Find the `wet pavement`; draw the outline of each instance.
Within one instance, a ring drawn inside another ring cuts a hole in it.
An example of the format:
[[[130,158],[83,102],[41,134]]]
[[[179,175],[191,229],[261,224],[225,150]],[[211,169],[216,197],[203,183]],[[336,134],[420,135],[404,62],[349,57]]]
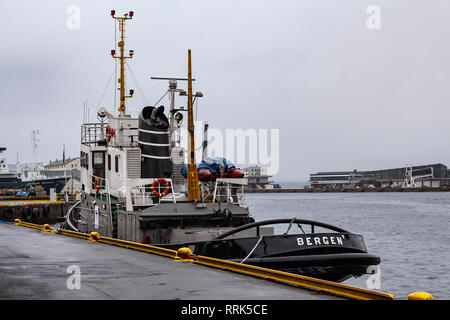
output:
[[[86,240],[36,230],[10,224],[0,223],[0,300],[9,299],[103,299],[194,300],[198,299],[207,300],[307,300],[338,299],[338,297],[318,293],[314,291],[195,264],[178,262],[169,258],[101,243],[90,242]],[[78,270],[80,277],[76,278]]]

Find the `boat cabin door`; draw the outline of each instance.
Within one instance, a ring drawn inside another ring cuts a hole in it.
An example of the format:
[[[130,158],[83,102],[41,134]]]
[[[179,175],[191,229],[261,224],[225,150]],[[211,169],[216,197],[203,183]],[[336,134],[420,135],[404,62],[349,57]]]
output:
[[[96,177],[101,177],[99,178],[105,179],[105,151],[92,151],[92,175]]]

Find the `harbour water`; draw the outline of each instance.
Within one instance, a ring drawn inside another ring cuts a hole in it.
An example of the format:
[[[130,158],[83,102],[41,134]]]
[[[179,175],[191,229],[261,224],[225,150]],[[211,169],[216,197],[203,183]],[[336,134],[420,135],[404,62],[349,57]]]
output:
[[[255,219],[260,220],[279,218],[299,218],[315,220],[335,225],[354,233],[363,235],[369,253],[379,255],[382,261],[380,267],[379,290],[393,294],[398,299],[407,299],[407,294],[418,291],[427,291],[437,299],[450,299],[450,194],[445,192],[405,193],[394,192],[386,193],[291,193],[267,194],[255,193],[246,195],[246,201]],[[344,283],[366,288],[369,275],[358,278],[347,279]],[[286,231],[287,225],[280,225],[277,232],[282,233]],[[302,231],[292,227],[290,233]]]

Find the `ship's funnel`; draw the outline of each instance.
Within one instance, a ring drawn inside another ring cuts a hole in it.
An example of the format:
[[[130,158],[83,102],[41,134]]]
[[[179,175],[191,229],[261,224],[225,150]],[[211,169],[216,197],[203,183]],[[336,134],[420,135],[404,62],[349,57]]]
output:
[[[164,113],[164,106],[156,107],[146,106],[143,109],[139,116],[139,143],[142,157],[141,174],[141,178],[170,178],[172,171],[172,164],[170,154],[170,145],[169,122]]]

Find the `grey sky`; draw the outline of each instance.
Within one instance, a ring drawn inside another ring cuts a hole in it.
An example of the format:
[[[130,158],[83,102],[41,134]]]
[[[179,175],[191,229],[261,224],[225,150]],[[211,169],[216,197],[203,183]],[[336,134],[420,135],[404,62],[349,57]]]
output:
[[[133,10],[136,16],[127,25],[127,49],[135,49],[135,56],[129,63],[149,103],[153,103],[166,91],[167,83],[151,81],[150,76],[185,76],[187,71],[187,49],[192,48],[195,89],[204,93],[199,103],[198,118],[207,120],[214,128],[280,128],[280,169],[275,180],[307,180],[310,172],[330,170],[365,170],[403,166],[407,164],[441,163],[450,164],[450,150],[447,146],[450,94],[448,88],[450,77],[450,25],[448,21],[450,1],[427,1],[298,0],[244,1],[34,1],[2,0],[0,6],[3,16],[0,74],[0,144],[8,148],[7,154],[10,163],[15,162],[17,152],[22,161],[32,160],[31,129],[40,129],[39,160],[46,161],[61,157],[62,145],[66,143],[66,154],[76,157],[79,153],[80,127],[83,115],[83,101],[87,99],[92,113],[96,108],[114,67],[114,62],[109,53],[114,47],[114,23],[109,13],[114,8],[118,15]],[[381,30],[371,30],[366,27],[367,7],[373,4],[381,8]],[[81,27],[78,31],[66,28],[69,5],[78,5],[81,10]],[[113,87],[111,83],[100,106],[113,109]],[[137,112],[144,104],[137,91],[127,106]],[[129,74],[126,87],[139,90]]]

